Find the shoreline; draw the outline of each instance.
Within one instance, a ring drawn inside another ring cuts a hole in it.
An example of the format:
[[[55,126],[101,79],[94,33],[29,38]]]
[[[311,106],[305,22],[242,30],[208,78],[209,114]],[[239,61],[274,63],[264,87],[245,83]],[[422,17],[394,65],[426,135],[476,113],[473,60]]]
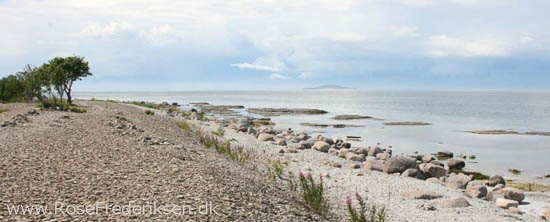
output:
[[[422,209],[421,205],[438,208],[439,219],[444,221],[453,219],[453,209],[461,209],[461,218],[471,209],[472,215],[466,215],[467,220],[478,221],[487,221],[487,215],[477,218],[473,215],[476,210],[491,211],[496,212],[495,219],[500,220],[506,217],[514,218],[528,216],[524,219],[540,215],[545,206],[537,201],[530,205],[520,205],[519,208],[528,214],[518,214],[496,207],[494,203],[496,197],[490,201],[466,197],[463,189],[454,189],[443,185],[439,182],[432,183],[412,178],[406,178],[381,172],[364,169],[364,163],[348,160],[312,149],[296,150],[289,150],[283,146],[277,145],[275,141],[262,142],[255,137],[240,131],[233,121],[212,119],[205,121],[193,120],[176,116],[175,118],[186,119],[198,128],[215,133],[222,125],[225,130],[224,138],[251,151],[260,152],[265,156],[261,157],[265,164],[275,160],[281,161],[285,166],[285,170],[300,172],[309,172],[323,177],[327,184],[331,200],[338,210],[339,214],[345,214],[345,206],[342,195],[352,196],[364,184],[370,184],[363,194],[369,194],[369,199],[378,205],[395,206],[388,208],[391,216],[393,211],[398,214],[406,209]],[[428,202],[403,198],[403,193],[419,190],[426,192],[435,191],[443,197]],[[445,209],[440,202],[444,202],[456,198],[467,198],[467,203],[473,207],[466,208],[451,208]],[[424,221],[435,216],[421,210],[414,213],[414,217],[425,217]],[[534,192],[526,192],[529,201],[536,199],[541,193]],[[501,195],[497,189],[493,194],[493,187],[488,187],[489,192],[497,197]],[[387,187],[383,184],[393,184],[397,187]],[[399,215],[404,219],[413,215]],[[391,218],[391,220],[399,220],[400,216]],[[472,184],[479,184],[479,181],[472,181]],[[242,119],[242,117],[235,117],[230,119]],[[356,168],[359,163],[360,169]],[[549,195],[545,200],[550,199]],[[372,192],[373,188],[377,192]],[[478,208],[473,210],[470,208]],[[277,138],[275,133],[274,138]]]

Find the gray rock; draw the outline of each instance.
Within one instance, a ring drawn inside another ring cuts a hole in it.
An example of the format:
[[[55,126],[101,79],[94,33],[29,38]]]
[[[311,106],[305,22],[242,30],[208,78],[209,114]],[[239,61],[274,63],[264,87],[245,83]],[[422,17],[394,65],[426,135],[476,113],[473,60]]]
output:
[[[368,151],[368,156],[372,156],[376,157],[378,153],[382,153],[384,151],[381,148],[377,147],[371,147]]]
[[[439,151],[438,153],[437,151],[437,156],[440,157],[452,158],[453,157],[453,153],[449,151]]]
[[[475,198],[482,199],[486,197],[488,192],[486,186],[482,185],[474,185],[472,186],[468,186],[465,192],[466,195],[470,197]]]
[[[314,143],[313,148],[314,149],[318,151],[324,152],[328,152],[329,148],[330,150],[330,145],[327,143],[323,141],[318,141]]]
[[[320,141],[323,141],[330,145],[333,145],[334,143],[334,141],[330,138],[326,137],[322,137],[321,136]]]
[[[442,167],[441,166],[430,163],[426,163],[424,164],[420,164],[420,169],[424,175],[425,175],[428,177],[433,177],[438,178],[443,177],[447,175],[447,171]]]
[[[424,155],[422,158],[422,162],[426,163],[430,163],[429,162],[436,159],[431,155]]]
[[[487,181],[487,185],[492,186],[496,186],[497,184],[501,184],[505,185],[506,183],[505,179],[501,176],[499,175],[494,175],[490,177],[488,183]]]
[[[363,154],[357,154],[350,152],[349,151],[346,155],[346,159],[354,161],[365,161],[365,155]]]
[[[459,208],[466,207],[470,206],[469,202],[464,198],[462,197],[458,197],[460,198],[455,198],[442,200],[438,201],[439,206],[443,208]]]
[[[514,200],[518,202],[522,202],[524,200],[525,196],[525,194],[518,189],[511,187],[503,188],[504,196],[507,199]]]
[[[338,155],[339,154],[339,150],[335,148],[330,148],[328,151],[328,153],[334,155]]]
[[[397,173],[401,173],[408,169],[418,169],[418,166],[415,160],[409,158],[403,157],[393,157],[389,159],[384,163],[385,165],[384,172],[388,173],[389,174]]]
[[[376,159],[381,160],[387,160],[392,157],[391,156],[389,153],[388,153],[379,153],[376,155]]]
[[[351,143],[345,142],[343,143],[342,144],[343,149],[344,148],[349,148],[347,149],[351,148]]]
[[[443,167],[444,167],[444,164],[437,160],[433,160],[429,162],[432,164],[437,165]]]
[[[518,201],[501,198],[498,198],[495,203],[497,207],[504,208],[502,209],[507,209],[511,207],[515,207],[517,208],[519,204]]]
[[[472,181],[473,177],[472,176],[468,176],[461,173],[462,174],[451,174],[446,180],[445,185],[448,187],[456,189],[465,189],[468,182]]]
[[[263,141],[274,141],[274,139],[273,135],[266,133],[262,133],[258,135],[258,140]]]
[[[425,177],[421,171],[416,169],[407,169],[400,175],[403,177],[410,177],[422,180],[426,179],[425,178]]]
[[[338,155],[339,157],[344,158],[345,158],[347,153],[351,152],[351,150],[349,149],[340,149]]]
[[[283,139],[277,139],[275,142],[276,144],[282,146],[286,146],[287,144],[285,140]]]
[[[449,167],[450,168],[459,169],[459,170],[464,168],[465,166],[465,162],[463,160],[453,159],[449,159],[448,161],[447,159],[447,163]]]
[[[377,160],[369,159],[367,160],[366,160],[364,165],[364,169],[369,170],[379,171],[382,172],[384,171],[385,166],[384,162]]]

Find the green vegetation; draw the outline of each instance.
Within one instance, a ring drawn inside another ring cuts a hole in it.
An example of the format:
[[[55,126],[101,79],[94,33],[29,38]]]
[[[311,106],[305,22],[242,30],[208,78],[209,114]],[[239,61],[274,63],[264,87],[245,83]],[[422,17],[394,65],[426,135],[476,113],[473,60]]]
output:
[[[489,179],[489,176],[479,172],[469,171],[460,170],[452,168],[450,169],[449,170],[449,174],[451,173],[455,173],[457,174],[462,173],[466,175],[473,175],[475,181],[476,180],[485,180]]]
[[[119,103],[119,101],[109,99],[105,100],[93,98],[91,98],[90,101],[106,102],[113,103]]]
[[[215,135],[221,137],[223,137],[225,133],[225,130],[223,126],[219,126],[221,127],[218,127],[216,131],[212,133]]]
[[[127,101],[123,103],[135,105],[137,106],[146,107],[148,108],[160,110],[160,108],[161,108],[159,104],[152,103],[148,102],[143,102],[131,101]]]
[[[523,190],[530,191],[538,191],[549,192],[550,190],[550,185],[544,185],[531,183],[519,182],[510,181],[506,181],[506,186],[508,187],[512,187]]]
[[[326,215],[328,212],[329,206],[327,201],[324,195],[324,190],[322,176],[317,184],[309,173],[306,177],[301,172],[298,177],[298,183],[300,190],[300,192],[302,199],[308,207],[316,213],[322,215]],[[294,186],[295,191],[297,187],[295,185],[291,185]]]
[[[200,121],[204,120],[205,116],[205,114],[202,110],[201,112],[198,112],[197,115],[198,120],[202,120]]]
[[[35,67],[27,65],[24,70],[0,79],[0,102],[4,103],[19,102],[31,102],[37,100],[43,103],[50,103],[43,106],[48,107],[60,110],[70,110],[69,108],[65,109],[64,100],[65,95],[68,106],[72,106],[72,88],[75,82],[83,78],[91,75],[88,64],[83,57],[74,56],[72,57],[57,57],[52,59],[39,67]]]
[[[232,147],[230,141],[224,142],[219,140],[211,134],[202,134],[199,129],[197,132],[197,136],[200,142],[207,148],[214,147],[218,153],[223,154],[229,157],[230,159],[242,164],[246,163],[250,158],[250,153],[244,150],[243,146]]]
[[[521,174],[522,171],[521,171],[517,169],[510,168],[509,170],[508,168],[508,172],[513,173],[511,174],[517,175]]]
[[[150,110],[146,110],[145,113],[145,114],[149,115],[153,115],[156,113]]]
[[[358,209],[352,207],[352,201],[349,197],[346,201],[347,206],[350,217],[350,221],[355,222],[384,222],[386,217],[386,210],[384,206],[381,210],[377,209],[375,205],[368,207],[365,201],[357,192],[356,194],[356,198],[359,203]]]
[[[0,113],[8,112],[9,110],[4,109],[0,109]]]
[[[279,160],[275,160],[271,162],[272,164],[272,166],[274,170],[274,175],[279,178],[281,178],[281,176],[284,170],[284,168]]]
[[[188,123],[184,121],[179,121],[175,123],[177,124],[177,126],[182,129],[186,131],[190,131],[191,129]]]

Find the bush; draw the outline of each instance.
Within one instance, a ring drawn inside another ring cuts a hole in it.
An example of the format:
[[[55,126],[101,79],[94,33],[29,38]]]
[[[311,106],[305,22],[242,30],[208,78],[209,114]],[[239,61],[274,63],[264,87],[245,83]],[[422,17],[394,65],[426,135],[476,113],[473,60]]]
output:
[[[143,107],[147,107],[148,108],[160,110],[160,105],[158,104],[147,102],[128,101],[127,102],[123,102],[123,103],[130,104]]]
[[[191,129],[188,123],[183,121],[179,121],[175,123],[177,124],[177,126],[182,129],[186,131],[192,130]]]
[[[328,212],[329,206],[327,201],[324,195],[324,190],[322,176],[317,184],[309,173],[306,177],[300,172],[298,177],[299,181],[299,185],[301,196],[306,205],[310,207],[313,211],[321,215],[326,215]]]
[[[357,193],[355,193],[356,199],[359,203],[359,209],[352,207],[352,202],[350,197],[346,201],[347,208],[350,215],[350,222],[384,222],[386,217],[386,210],[384,206],[380,211],[374,205],[369,208],[366,203],[360,195]]]
[[[284,168],[279,160],[274,160],[276,161],[272,161],[272,166],[274,170],[274,173],[276,177],[281,178],[281,176],[284,170]]]
[[[0,109],[0,113],[8,112],[10,110]]]
[[[145,114],[150,115],[154,115],[155,113],[154,112],[150,110],[146,110],[145,113]]]
[[[223,137],[225,133],[225,130],[223,126],[221,126],[214,132],[212,133],[215,135],[221,137]]]
[[[79,107],[75,105],[69,104],[64,101],[44,100],[39,106],[45,109],[48,109],[62,111],[66,111],[76,113],[86,113],[87,111],[86,109],[82,108]]]

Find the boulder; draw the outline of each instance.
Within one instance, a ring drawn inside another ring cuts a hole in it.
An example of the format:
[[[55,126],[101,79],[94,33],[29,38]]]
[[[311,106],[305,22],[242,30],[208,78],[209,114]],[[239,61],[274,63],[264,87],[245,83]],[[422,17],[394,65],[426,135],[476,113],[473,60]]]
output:
[[[286,146],[287,144],[285,140],[283,139],[277,139],[275,142],[276,144],[282,146]]]
[[[472,198],[475,198],[482,199],[486,197],[488,192],[486,186],[482,185],[474,185],[472,186],[468,186],[465,192],[466,195]]]
[[[467,185],[473,178],[472,176],[468,176],[461,173],[462,174],[451,174],[446,180],[445,185],[448,187],[456,189],[465,189]]]
[[[365,161],[365,155],[363,154],[357,154],[350,152],[348,152],[345,157],[346,157],[346,159],[354,161]]]
[[[464,198],[462,197],[458,197],[460,198],[454,198],[442,200],[438,201],[438,205],[442,208],[455,208],[466,207],[470,206],[469,202]]]
[[[462,160],[454,159],[451,159],[447,160],[447,163],[450,169],[451,168],[457,169],[459,170],[464,168],[465,166],[465,162]]]
[[[307,140],[303,140],[299,142],[301,149],[311,149],[313,146],[315,142],[313,139],[309,139]]]
[[[342,147],[345,148],[349,148],[347,149],[351,148],[351,144],[347,142],[343,142],[345,143],[342,143]]]
[[[447,171],[442,167],[431,163],[426,163],[424,164],[420,164],[420,169],[424,175],[425,175],[428,177],[433,177],[438,178],[443,177],[447,175]]]
[[[305,133],[301,133],[299,134],[295,137],[295,138],[300,141],[304,141],[309,139],[312,138]]]
[[[408,169],[418,169],[418,166],[415,160],[409,158],[403,157],[393,157],[389,159],[383,164],[385,165],[384,172],[390,174],[397,173],[401,173]]]
[[[424,180],[425,178],[425,177],[421,171],[416,169],[407,169],[400,175],[403,177],[412,177],[417,179]]]
[[[325,142],[330,145],[333,145],[334,143],[334,142],[331,138],[325,137],[321,137],[320,140],[321,141]]]
[[[389,153],[388,153],[379,153],[376,155],[376,159],[381,160],[387,160],[392,157],[391,156]]]
[[[313,148],[314,149],[318,151],[324,152],[328,152],[329,148],[330,150],[330,145],[327,143],[323,141],[318,141],[314,143]]]
[[[502,176],[498,175],[493,175],[489,178],[489,182],[488,180],[487,185],[492,186],[496,186],[497,184],[501,184],[505,185],[506,183],[505,179]]]
[[[364,168],[367,170],[371,170],[383,172],[385,167],[385,163],[379,160],[377,160],[369,159],[365,161]]]
[[[368,151],[368,156],[372,156],[376,157],[378,153],[382,153],[384,151],[381,148],[377,147],[371,147]]]
[[[436,193],[423,190],[411,190],[413,191],[408,191],[403,193],[403,196],[407,198],[420,199],[429,200],[436,199],[442,197],[442,195]]]
[[[345,158],[347,153],[351,152],[351,150],[349,149],[340,149],[338,155],[339,157],[344,158]]]
[[[247,133],[251,135],[256,135],[257,131],[256,130],[253,126],[249,126],[247,130]]]
[[[516,207],[512,207],[508,208],[509,211],[513,213],[520,214],[521,214],[521,211]]]
[[[266,133],[262,133],[258,135],[258,140],[263,141],[274,141],[274,139],[273,135]]]
[[[431,155],[424,155],[422,158],[422,162],[426,163],[430,163],[429,162],[436,159]]]
[[[335,148],[330,148],[328,151],[328,153],[334,155],[338,155],[339,154],[339,150]]]
[[[520,203],[521,202],[524,200],[525,196],[525,194],[518,189],[511,187],[503,188],[504,196],[507,199],[514,200]]]
[[[497,207],[504,208],[502,209],[507,209],[511,207],[515,207],[517,208],[519,204],[517,201],[513,200],[506,199],[502,198],[498,198],[495,203]]]
[[[433,160],[429,162],[432,164],[437,165],[443,167],[444,167],[444,164],[437,160]]]

